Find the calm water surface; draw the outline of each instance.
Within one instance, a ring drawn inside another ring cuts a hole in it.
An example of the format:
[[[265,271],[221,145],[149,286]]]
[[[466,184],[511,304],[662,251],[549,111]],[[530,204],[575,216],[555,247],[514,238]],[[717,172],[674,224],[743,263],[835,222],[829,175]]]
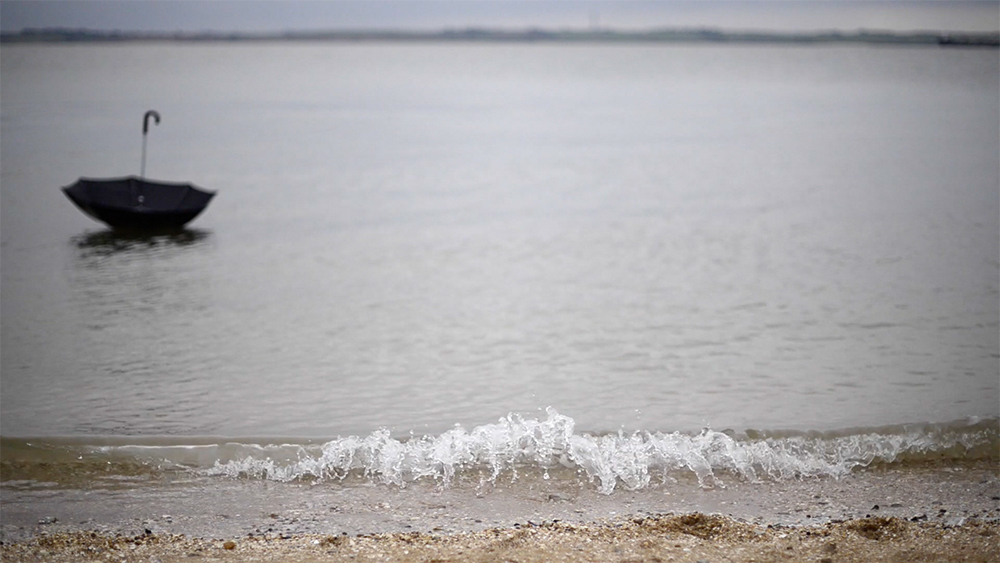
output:
[[[739,428],[823,430],[1000,415],[1000,263],[1000,78],[997,51],[928,48],[530,45],[133,44],[117,46],[3,46],[0,118],[2,163],[2,431],[5,436],[183,435],[329,437],[389,428],[395,433],[440,433],[455,424],[481,425],[513,411],[543,418],[546,405],[572,416],[581,430]],[[80,178],[138,173],[142,113],[157,109],[164,119],[149,132],[147,175],[219,191],[208,210],[177,236],[122,238],[82,215],[58,190]]]

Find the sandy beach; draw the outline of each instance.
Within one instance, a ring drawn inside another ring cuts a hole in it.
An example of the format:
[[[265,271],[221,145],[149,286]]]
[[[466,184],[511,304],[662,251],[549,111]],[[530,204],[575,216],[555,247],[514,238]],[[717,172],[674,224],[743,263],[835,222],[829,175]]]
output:
[[[2,546],[3,561],[81,562],[86,561],[157,561],[162,563],[180,561],[310,562],[369,561],[429,562],[468,561],[542,562],[569,561],[661,562],[668,561],[815,561],[819,563],[881,561],[987,562],[995,560],[1000,544],[1000,524],[971,521],[955,527],[879,516],[813,527],[757,526],[722,516],[694,513],[685,515],[630,519],[611,523],[582,525],[558,522],[446,535],[420,533],[367,535],[357,537],[304,535],[288,538],[252,538],[237,540],[190,539],[184,536],[150,534],[131,537],[113,537],[83,533],[39,537],[28,543]]]
[[[525,477],[487,489],[462,485],[438,489],[431,483],[417,483],[404,488],[353,483],[288,484],[233,480],[114,490],[15,490],[9,485],[2,489],[2,561],[90,562],[95,561],[294,561],[413,561],[605,561],[626,562],[811,561],[821,563],[860,561],[993,561],[1000,552],[1000,476],[992,461],[960,464],[943,463],[856,472],[844,478],[755,482],[727,481],[710,490],[682,482],[606,495],[570,479]]]

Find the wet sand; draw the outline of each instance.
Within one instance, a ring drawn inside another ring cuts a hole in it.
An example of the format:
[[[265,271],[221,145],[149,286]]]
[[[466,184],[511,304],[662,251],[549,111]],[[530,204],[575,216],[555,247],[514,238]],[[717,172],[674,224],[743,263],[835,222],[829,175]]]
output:
[[[730,479],[709,490],[680,479],[641,490],[604,495],[577,480],[523,475],[515,481],[478,486],[463,483],[443,489],[432,483],[416,483],[405,488],[359,483],[282,483],[230,480],[79,489],[1,487],[2,561],[441,561],[688,561],[810,561],[830,563],[845,561],[995,561],[1000,553],[1000,471],[991,461],[957,465],[948,463],[859,472],[842,479],[745,482]]]

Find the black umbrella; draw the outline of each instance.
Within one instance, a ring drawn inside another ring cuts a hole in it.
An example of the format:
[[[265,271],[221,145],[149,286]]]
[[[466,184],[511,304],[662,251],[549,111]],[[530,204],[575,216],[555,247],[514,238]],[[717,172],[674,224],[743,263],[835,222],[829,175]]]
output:
[[[168,183],[144,179],[146,138],[150,116],[159,124],[160,115],[152,110],[145,113],[143,120],[143,143],[141,173],[139,177],[133,176],[119,178],[97,179],[81,178],[75,183],[62,189],[69,199],[88,215],[116,229],[135,230],[160,230],[180,227],[193,219],[204,210],[215,194],[199,188],[189,183]]]

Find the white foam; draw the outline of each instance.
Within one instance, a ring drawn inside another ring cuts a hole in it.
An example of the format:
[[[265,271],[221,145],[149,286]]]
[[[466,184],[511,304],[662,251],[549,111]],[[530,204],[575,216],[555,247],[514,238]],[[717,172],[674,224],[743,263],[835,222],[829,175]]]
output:
[[[692,473],[703,487],[718,486],[724,473],[747,480],[842,477],[856,468],[930,453],[990,447],[998,441],[995,425],[980,430],[948,433],[922,427],[888,432],[871,431],[834,436],[789,435],[755,438],[739,437],[708,429],[695,434],[639,432],[602,435],[576,434],[574,420],[549,407],[543,420],[509,414],[496,422],[467,430],[458,426],[438,436],[396,440],[384,428],[365,437],[352,436],[329,441],[318,448],[293,445],[237,448],[213,463],[207,474],[286,481],[301,479],[341,479],[356,472],[375,482],[403,486],[416,480],[433,479],[448,487],[464,469],[478,469],[492,482],[509,473],[516,480],[519,468],[547,469],[561,466],[574,468],[608,495],[618,487],[641,489],[678,473]]]

